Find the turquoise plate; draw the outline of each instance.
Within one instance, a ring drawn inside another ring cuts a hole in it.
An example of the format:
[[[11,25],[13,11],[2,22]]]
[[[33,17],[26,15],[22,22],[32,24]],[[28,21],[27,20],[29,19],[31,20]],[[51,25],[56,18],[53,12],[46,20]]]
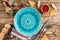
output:
[[[40,14],[35,8],[27,7],[28,8],[23,8],[17,12],[14,18],[14,25],[17,31],[21,34],[25,36],[32,36],[38,33],[42,26],[42,19]]]

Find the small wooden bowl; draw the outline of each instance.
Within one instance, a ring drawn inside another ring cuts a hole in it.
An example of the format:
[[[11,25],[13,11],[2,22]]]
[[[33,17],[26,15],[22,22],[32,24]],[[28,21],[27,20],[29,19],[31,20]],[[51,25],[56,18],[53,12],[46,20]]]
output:
[[[41,12],[46,13],[50,11],[50,6],[48,4],[44,4],[42,5],[41,6]]]

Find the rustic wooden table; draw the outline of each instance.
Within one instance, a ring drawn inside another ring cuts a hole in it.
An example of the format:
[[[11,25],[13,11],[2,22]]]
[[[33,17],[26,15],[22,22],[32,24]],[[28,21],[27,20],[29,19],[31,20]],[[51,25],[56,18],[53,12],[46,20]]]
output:
[[[6,23],[14,23],[11,21],[14,19],[13,17],[6,14],[4,5],[2,4],[2,0],[0,1],[0,33],[3,27],[2,25]],[[56,16],[53,19],[52,22],[56,23],[57,22],[57,24],[60,23],[60,0],[41,0],[41,4],[43,4],[43,3],[52,4],[52,3],[55,3],[56,7],[57,7],[57,10],[55,10]],[[54,30],[54,28],[55,28],[55,30],[58,30],[55,32],[57,36],[54,36],[51,34],[47,36],[49,37],[49,40],[60,40],[60,34],[59,34],[60,33],[60,27],[53,27],[51,30]],[[21,4],[22,1],[25,1],[27,3],[27,0],[17,0],[18,3]],[[49,17],[43,17],[43,21],[44,21],[43,24]],[[7,37],[9,35],[9,32],[8,32],[8,35],[5,37],[4,40],[8,40],[10,36],[9,37]],[[14,38],[10,38],[10,40],[15,40],[16,38],[14,37]],[[32,0],[37,2],[37,0]],[[20,8],[18,7],[18,9]],[[60,24],[59,25],[60,25]],[[15,38],[15,39],[14,38]],[[19,40],[20,40],[20,39]]]

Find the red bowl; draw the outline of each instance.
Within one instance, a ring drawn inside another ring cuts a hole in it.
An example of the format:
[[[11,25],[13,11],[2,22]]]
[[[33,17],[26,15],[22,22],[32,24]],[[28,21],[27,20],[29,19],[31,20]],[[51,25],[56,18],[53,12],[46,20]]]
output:
[[[45,4],[44,3],[41,7],[41,11],[44,13],[49,12],[50,8],[49,5]]]

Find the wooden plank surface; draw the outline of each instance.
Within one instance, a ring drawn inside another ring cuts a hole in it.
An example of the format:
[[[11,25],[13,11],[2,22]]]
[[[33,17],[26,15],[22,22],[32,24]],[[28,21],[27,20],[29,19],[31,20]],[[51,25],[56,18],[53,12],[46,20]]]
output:
[[[60,22],[60,0],[41,0],[41,4],[46,3],[48,4],[55,3],[55,4],[58,9],[55,11],[56,15],[53,19],[52,22],[56,22]],[[3,24],[11,22],[14,18],[6,14],[5,12],[5,8],[1,1],[0,2],[0,10],[4,10],[4,11],[0,11],[0,24]],[[59,37],[51,36],[52,37],[48,39],[52,40],[60,40],[60,35]],[[42,17],[43,19],[43,23],[50,17]],[[21,2],[24,0],[17,0],[18,3],[21,4]],[[24,1],[27,3],[27,1],[25,0]],[[1,30],[0,31],[1,31],[3,27],[1,27]],[[37,3],[37,0],[33,0],[36,1]],[[58,33],[59,32],[56,33],[57,35]],[[60,34],[60,29],[59,31]],[[19,8],[18,7],[18,9],[19,9]],[[57,24],[58,24],[59,23],[57,23]],[[59,28],[59,27],[58,26],[58,28]],[[6,36],[6,38],[7,38],[7,37]],[[5,39],[4,38],[4,40],[5,40]]]

